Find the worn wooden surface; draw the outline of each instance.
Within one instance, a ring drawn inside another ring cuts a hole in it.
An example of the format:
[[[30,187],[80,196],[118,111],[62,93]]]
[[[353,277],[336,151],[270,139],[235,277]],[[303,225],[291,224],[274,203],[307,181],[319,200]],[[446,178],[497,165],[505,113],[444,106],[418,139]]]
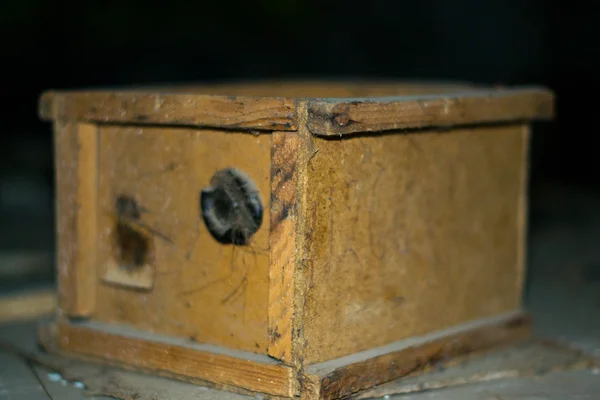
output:
[[[442,95],[384,98],[376,101],[372,99],[332,100],[327,99],[311,101],[309,105],[309,114],[308,125],[311,132],[317,135],[338,136],[355,133],[376,132],[397,129],[435,127],[446,127],[459,125],[547,119],[553,116],[553,94],[542,88],[522,88],[509,90],[476,90]]]
[[[131,221],[132,225],[150,241],[149,251],[153,252],[147,267],[153,269],[154,279],[151,290],[123,284],[112,284],[103,280],[98,282],[95,320],[128,325],[140,329],[248,351],[266,354],[268,345],[269,247],[269,213],[265,212],[262,225],[248,246],[219,245],[205,228],[200,215],[199,193],[209,182],[214,172],[225,167],[236,167],[245,171],[259,188],[265,209],[269,211],[271,135],[249,135],[236,132],[221,132],[160,127],[154,128],[103,126],[100,133],[100,151],[98,245],[98,263],[102,275],[119,261],[114,235],[116,219],[114,198],[125,195],[133,198],[143,211],[139,222]]]
[[[303,391],[303,396],[308,399],[320,399],[327,400],[343,398],[391,380],[422,370],[428,366],[472,352],[523,340],[531,336],[531,322],[527,315],[517,313],[474,322],[422,337],[416,337],[377,349],[310,366],[304,372],[303,380],[306,384]]]
[[[292,397],[296,390],[295,375],[291,367],[276,363],[268,357],[198,345],[194,346],[182,340],[178,341],[140,333],[136,333],[123,329],[95,324],[74,325],[67,323],[59,323],[57,341],[61,351],[95,357],[109,362],[169,376],[176,376],[182,379],[186,377],[200,379],[233,388],[239,387],[249,391],[278,396]]]
[[[95,182],[94,169],[96,168],[95,157],[95,131],[93,127],[72,122],[58,120],[55,124],[56,193],[57,257],[59,300],[60,310],[68,315],[77,317],[89,315],[93,310],[94,298],[93,300],[94,288],[90,286],[90,268],[93,268],[94,240],[94,230],[95,220],[85,213],[94,213],[94,196]],[[85,252],[91,250],[91,255]]]
[[[296,270],[297,253],[298,209],[297,204],[299,196],[298,188],[298,163],[300,140],[297,135],[281,132],[275,132],[272,137],[271,176],[271,215],[270,238],[269,299],[269,347],[268,352],[271,357],[287,362],[292,362],[292,345],[295,287],[294,277]]]
[[[315,154],[308,162],[306,189],[306,245],[305,266],[302,270],[305,281],[303,330],[304,347],[299,349],[306,364],[328,360],[409,337],[424,334],[468,321],[516,310],[520,306],[522,289],[522,246],[519,242],[524,222],[520,211],[523,193],[524,150],[526,130],[519,125],[512,126],[357,137],[344,140],[312,139]]]
[[[458,84],[365,83],[281,82],[266,84],[216,85],[111,91],[63,92],[46,92],[40,100],[40,115],[46,119],[74,119],[83,121],[119,123],[182,125],[270,131],[293,131],[298,129],[297,99],[316,98],[309,106],[309,127],[311,132],[318,135],[341,135],[359,132],[372,132],[393,129],[434,127],[480,123],[490,123],[547,118],[553,114],[553,95],[542,88],[484,88]]]
[[[99,152],[98,145],[99,141],[97,125],[80,123],[77,127],[78,158],[77,163],[77,190],[76,195],[77,207],[76,211],[77,246],[76,259],[74,265],[75,271],[70,272],[75,275],[75,289],[77,293],[74,311],[78,316],[87,316],[94,313],[96,298],[97,264],[96,256],[97,252],[98,233],[97,226],[98,172]]]
[[[72,92],[67,94],[59,92],[46,92],[40,100],[40,114],[43,119],[56,119],[69,118],[83,121],[121,123],[188,125],[236,129],[263,130],[295,130],[294,101],[284,99],[219,96],[138,92],[98,92]]]

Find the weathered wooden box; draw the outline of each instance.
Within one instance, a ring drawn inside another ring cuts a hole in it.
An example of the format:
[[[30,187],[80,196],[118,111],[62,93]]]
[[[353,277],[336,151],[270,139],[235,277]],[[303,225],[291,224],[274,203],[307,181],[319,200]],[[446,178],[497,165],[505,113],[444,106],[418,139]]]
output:
[[[530,320],[521,308],[525,263],[527,152],[531,120],[552,117],[553,95],[542,88],[483,88],[466,85],[362,84],[292,82],[118,91],[48,92],[41,99],[41,117],[54,121],[56,155],[59,310],[51,329],[42,330],[42,341],[49,349],[238,391],[279,397],[338,398],[408,374],[439,360],[528,336]]]

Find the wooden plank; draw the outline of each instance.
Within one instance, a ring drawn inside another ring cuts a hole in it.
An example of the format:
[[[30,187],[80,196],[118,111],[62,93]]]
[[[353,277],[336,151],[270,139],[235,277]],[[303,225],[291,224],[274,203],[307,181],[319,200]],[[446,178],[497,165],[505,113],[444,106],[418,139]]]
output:
[[[469,323],[439,332],[398,342],[379,348],[323,363],[309,366],[305,370],[303,379],[308,385],[303,388],[307,391],[303,398],[328,400],[342,398],[386,382],[408,375],[445,360],[476,351],[524,340],[531,335],[531,320],[525,313],[517,312],[501,316]]]
[[[297,203],[298,190],[297,161],[299,153],[299,139],[297,135],[275,132],[272,136],[271,181],[271,197],[270,258],[269,281],[269,355],[283,361],[290,362],[292,358],[292,341],[295,286],[294,277],[296,261]]]
[[[240,84],[196,86],[144,90],[47,92],[40,98],[40,116],[45,119],[74,119],[97,122],[184,125],[272,131],[298,130],[295,99],[316,98],[309,106],[309,129],[316,135],[336,135],[397,129],[432,127],[550,118],[553,113],[553,94],[542,88],[489,89],[461,84],[416,84],[393,82],[384,83],[314,82],[282,82],[277,84],[263,85]]]
[[[128,325],[138,329],[266,355],[268,344],[269,251],[271,134],[250,135],[244,132],[195,129],[176,127],[100,126],[101,150],[99,196],[98,259],[101,277],[105,277],[108,268],[121,268],[120,244],[116,233],[116,199],[122,196],[135,200],[141,211],[140,220],[135,225],[150,241],[148,263],[155,277],[152,289],[144,289],[121,281],[118,285],[102,280],[98,283],[96,319],[103,322]],[[260,229],[252,236],[249,244],[244,246],[219,244],[209,233],[202,219],[199,198],[200,191],[208,185],[214,172],[229,167],[238,168],[246,173],[258,188],[265,212]],[[137,274],[134,267],[122,273]]]
[[[57,264],[58,282],[59,308],[68,315],[75,315],[77,301],[76,278],[73,272],[76,268],[77,246],[77,200],[76,196],[78,180],[78,160],[77,123],[71,121],[57,120],[54,125],[55,174],[56,184],[56,218],[57,240]]]
[[[77,158],[77,179],[76,198],[77,203],[76,214],[77,245],[75,263],[72,267],[71,273],[75,275],[75,296],[70,314],[78,316],[89,316],[94,312],[96,299],[97,261],[96,257],[97,249],[97,229],[98,165],[99,161],[98,136],[98,127],[92,124],[81,123],[77,124],[77,141],[78,145]]]
[[[295,130],[296,126],[294,113],[295,109],[294,102],[286,99],[219,96],[188,94],[151,93],[138,91],[124,92],[90,91],[86,92],[47,92],[42,95],[39,108],[41,117],[46,120],[75,119],[83,121],[121,123],[182,125],[254,130]]]
[[[296,386],[292,368],[278,363],[263,356],[204,345],[196,345],[173,339],[117,327],[112,327],[96,323],[73,324],[61,321],[58,326],[58,347],[66,352],[82,354],[117,363],[122,366],[160,373],[176,374],[179,379],[185,380],[186,377],[204,380],[218,384],[244,388],[250,391],[278,396],[290,397],[294,395]]]
[[[307,237],[306,252],[297,282],[306,292],[296,304],[303,304],[305,317],[301,321],[301,333],[304,338],[303,360],[307,363],[321,362],[473,320],[512,311],[520,307],[522,292],[521,238],[523,226],[521,216],[524,158],[524,129],[520,125],[357,137],[337,141],[313,136],[314,156],[308,161],[305,205],[307,218],[299,235]]]
[[[55,290],[51,289],[46,289],[42,290],[33,290],[0,296],[0,322],[12,321],[29,319],[39,317],[47,314],[51,314],[56,311],[57,301],[57,295]]]
[[[515,89],[477,90],[454,94],[404,97],[313,100],[309,104],[308,128],[314,135],[338,136],[360,132],[364,133],[400,129],[408,129],[434,127],[449,127],[455,125],[466,125],[488,123],[498,123],[552,118],[553,114],[553,93],[541,88],[519,88]]]

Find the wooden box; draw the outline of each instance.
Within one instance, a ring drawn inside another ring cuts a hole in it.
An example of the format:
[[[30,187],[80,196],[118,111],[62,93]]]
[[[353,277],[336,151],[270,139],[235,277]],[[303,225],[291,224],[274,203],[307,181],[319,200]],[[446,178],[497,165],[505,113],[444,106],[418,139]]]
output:
[[[340,398],[422,369],[441,360],[526,337],[531,324],[521,305],[525,266],[527,154],[531,120],[552,117],[554,96],[543,88],[486,88],[464,85],[378,83],[277,82],[273,83],[113,91],[47,92],[41,98],[41,117],[54,122],[56,157],[59,308],[55,322],[41,332],[44,346],[57,351],[245,393],[260,393],[271,397]]]

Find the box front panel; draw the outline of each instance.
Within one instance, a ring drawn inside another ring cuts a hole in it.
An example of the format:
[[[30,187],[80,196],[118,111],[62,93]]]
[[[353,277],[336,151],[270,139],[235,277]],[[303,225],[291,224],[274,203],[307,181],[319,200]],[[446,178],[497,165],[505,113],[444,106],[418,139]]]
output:
[[[269,210],[270,192],[270,135],[252,135],[245,133],[162,127],[129,127],[103,126],[100,130],[100,142],[98,202],[98,253],[97,305],[93,318],[98,321],[131,326],[138,329],[186,338],[196,341],[267,354],[268,251],[269,212],[265,212],[260,228],[245,246],[219,243],[207,229],[202,217],[199,192],[209,185],[214,172],[231,167],[243,171],[256,185],[265,210]]]
[[[306,280],[307,286],[304,313],[305,362],[311,363],[323,361],[519,308],[522,288],[525,167],[527,126],[507,126],[433,132],[399,133],[355,137],[342,140],[312,139],[317,151],[308,164],[308,175]]]

